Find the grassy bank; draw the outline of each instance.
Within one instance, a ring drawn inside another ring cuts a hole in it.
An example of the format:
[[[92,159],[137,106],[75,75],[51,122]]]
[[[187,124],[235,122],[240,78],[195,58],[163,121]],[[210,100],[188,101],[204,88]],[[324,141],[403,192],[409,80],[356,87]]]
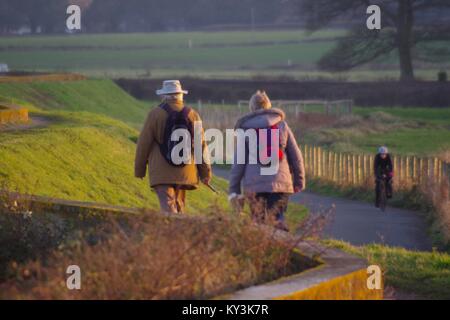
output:
[[[380,245],[371,245],[360,247],[356,247],[344,242],[331,240],[324,242],[329,246],[336,248],[342,249],[350,253],[366,258],[370,264],[378,265],[382,268],[384,275],[385,286],[392,287],[400,292],[414,295],[418,298],[441,299],[450,299],[450,255],[445,253],[431,252],[432,253],[409,251],[404,249],[387,247]]]
[[[110,80],[88,80],[74,82],[10,83],[0,84],[0,96],[24,104],[33,111],[32,115],[47,118],[49,123],[47,127],[15,132],[3,132],[0,136],[0,163],[0,184],[5,184],[8,188],[27,193],[73,200],[97,202],[135,207],[158,208],[157,196],[149,190],[148,179],[140,180],[134,178],[133,168],[136,137],[140,134],[136,128],[141,127],[148,109],[148,104],[137,101],[124,92]],[[203,186],[197,191],[188,193],[188,212],[197,213],[215,204],[223,208],[229,208],[226,198],[227,181],[216,177],[213,182],[222,194],[218,196]],[[289,223],[293,226],[308,214],[304,206],[292,205],[287,215]]]
[[[0,83],[0,99],[18,104],[24,104],[32,110],[38,110],[51,111],[60,110],[77,112],[84,111],[99,114],[125,122],[136,128],[140,126],[144,119],[149,108],[147,104],[137,100],[130,96],[122,90],[113,82],[109,80],[85,80],[81,81],[55,82],[6,83]]]

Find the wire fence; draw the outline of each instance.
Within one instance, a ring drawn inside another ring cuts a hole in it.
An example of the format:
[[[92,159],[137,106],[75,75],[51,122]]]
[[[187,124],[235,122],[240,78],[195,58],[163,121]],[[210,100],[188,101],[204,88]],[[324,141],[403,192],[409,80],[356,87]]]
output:
[[[313,112],[318,112],[323,113],[329,115],[337,115],[337,116],[349,114],[353,113],[353,109],[354,101],[348,99],[346,100],[277,100],[272,100],[272,106],[283,109],[287,115],[293,115],[297,117],[300,113]],[[249,100],[239,100],[238,103],[238,108],[240,111],[244,110],[248,110]]]

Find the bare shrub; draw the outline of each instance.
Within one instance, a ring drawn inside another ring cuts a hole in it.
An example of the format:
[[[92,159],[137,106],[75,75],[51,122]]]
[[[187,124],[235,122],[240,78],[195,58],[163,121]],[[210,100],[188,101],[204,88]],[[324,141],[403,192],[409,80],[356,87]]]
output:
[[[425,195],[425,200],[432,204],[433,208],[433,212],[435,216],[434,220],[437,224],[436,228],[440,231],[442,238],[440,241],[449,246],[450,242],[450,206],[449,187],[449,183],[448,179],[443,179],[440,183],[429,179],[426,183],[422,184],[421,188],[421,192]]]
[[[96,229],[99,240],[93,245],[84,237],[54,252],[45,260],[36,260],[22,265],[12,262],[10,267],[11,277],[0,286],[0,298],[31,299],[191,299],[206,298],[232,291],[242,287],[269,280],[298,271],[310,263],[303,261],[301,266],[293,262],[293,250],[300,238],[280,239],[276,230],[262,228],[242,218],[224,216],[216,207],[214,218],[194,218],[184,219],[163,217],[153,212],[147,212],[141,216],[107,220],[107,227]],[[80,266],[82,271],[82,291],[68,291],[65,284],[67,266],[74,264]]]

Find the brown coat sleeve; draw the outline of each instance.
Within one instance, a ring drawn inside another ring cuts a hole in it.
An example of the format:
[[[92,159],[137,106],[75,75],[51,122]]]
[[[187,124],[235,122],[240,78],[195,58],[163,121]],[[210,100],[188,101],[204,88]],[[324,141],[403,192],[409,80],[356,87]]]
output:
[[[152,112],[149,112],[143,128],[138,139],[136,152],[135,159],[135,177],[139,178],[143,178],[146,176],[147,166],[150,151],[154,142],[154,130]]]
[[[209,180],[212,176],[212,172],[211,165],[209,161],[210,160],[203,157],[202,162],[202,163],[197,165],[197,168],[200,179],[204,179],[209,178]],[[202,129],[202,154],[205,155],[208,151],[208,147],[204,138],[204,129]],[[195,121],[202,121],[200,116],[196,111],[195,114]]]

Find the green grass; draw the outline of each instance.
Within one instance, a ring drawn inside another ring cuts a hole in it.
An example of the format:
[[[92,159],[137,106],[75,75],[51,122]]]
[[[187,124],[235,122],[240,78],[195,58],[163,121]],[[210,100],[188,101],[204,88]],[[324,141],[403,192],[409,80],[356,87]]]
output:
[[[443,128],[436,128],[428,127],[430,128],[408,129],[404,129],[378,135],[375,134],[357,138],[352,142],[356,145],[364,152],[369,153],[374,153],[380,145],[388,145],[394,154],[410,155],[431,156],[437,154],[442,151],[450,149],[450,130]]]
[[[133,169],[135,144],[131,139],[138,134],[136,130],[121,122],[103,116],[85,112],[61,112],[40,112],[39,115],[51,118],[55,123],[46,128],[33,129],[23,132],[5,132],[0,135],[0,163],[0,184],[5,184],[8,188],[26,193],[74,200],[96,202],[134,207],[157,208],[157,196],[150,191],[147,179],[143,180],[135,179]],[[224,207],[227,201],[214,195],[203,186],[199,191],[188,193],[188,210],[195,213],[216,202]],[[215,181],[220,188],[225,182]]]
[[[113,82],[109,80],[84,80],[86,81],[63,82],[42,82],[20,83],[0,83],[0,97],[4,100],[20,104],[24,101],[27,106],[31,105],[38,109],[48,110],[87,111],[92,113],[101,114],[123,121],[135,127],[139,127],[143,121],[150,107],[143,102],[137,100],[130,96],[122,90]]]
[[[331,48],[335,43],[329,39],[343,35],[342,31],[326,30],[313,35],[313,43],[301,43],[302,40],[311,39],[302,31],[244,32],[208,32],[132,34],[120,34],[63,36],[23,37],[8,37],[0,39],[0,60],[8,63],[12,69],[37,70],[76,70],[89,72],[93,70],[109,71],[116,70],[139,70],[143,72],[155,69],[179,69],[193,71],[255,69],[264,69],[271,66],[287,66],[289,59],[294,64],[313,64],[323,52]],[[190,40],[193,48],[187,47]]]
[[[5,184],[8,188],[26,193],[72,200],[95,202],[134,207],[159,208],[156,194],[150,191],[147,177],[143,180],[135,179],[133,171],[135,144],[132,140],[138,134],[136,130],[120,122],[103,116],[87,113],[50,112],[37,114],[51,118],[56,122],[47,128],[34,129],[24,132],[14,132],[2,133],[0,137],[0,163],[0,185]],[[199,215],[212,205],[217,205],[228,210],[227,196],[228,182],[220,178],[213,178],[213,184],[221,193],[216,195],[203,185],[199,190],[187,193],[187,211]],[[307,214],[306,208],[292,203],[287,213],[287,221],[293,229]]]
[[[374,133],[357,138],[352,142],[365,152],[374,152],[379,145],[387,145],[394,153],[406,155],[410,155],[431,156],[450,149],[450,108],[443,108],[439,109],[435,108],[356,108],[355,113],[361,115],[367,115],[380,112],[394,116],[393,122],[404,122],[403,129],[402,127],[390,130],[388,124],[388,132]]]
[[[392,154],[407,155],[415,155],[423,157],[438,155],[450,149],[450,108],[435,109],[429,108],[355,108],[355,116],[347,117],[328,127],[321,127],[308,132],[301,137],[305,143],[316,145],[324,145],[336,151],[345,152],[374,154],[380,145],[388,146]]]
[[[410,251],[400,248],[393,248],[380,245],[371,245],[360,247],[356,247],[341,241],[330,240],[325,242],[328,246],[336,248],[342,249],[350,253],[366,258],[371,264],[379,265],[384,272],[385,286],[390,286],[404,293],[414,294],[421,298],[444,299],[450,299],[450,255],[446,253],[430,252],[420,252]]]
[[[124,206],[158,208],[157,196],[150,191],[147,178],[142,181],[134,178],[134,165],[135,140],[139,133],[137,129],[142,125],[149,108],[145,103],[135,100],[109,80],[85,80],[87,81],[67,82],[5,83],[0,85],[0,95],[3,100],[11,100],[15,103],[23,103],[32,110],[31,114],[48,118],[51,124],[47,127],[15,132],[3,132],[0,136],[0,182],[9,188],[28,193],[74,200],[98,202]],[[188,194],[189,205],[188,210],[197,212],[216,202],[226,207],[226,201],[213,195],[210,191],[203,187],[199,191]],[[219,188],[224,188],[224,182],[217,181]]]
[[[0,60],[5,61],[11,61],[11,68],[22,70],[27,70],[37,68],[44,70],[78,70],[99,69],[134,69],[151,70],[155,68],[173,69],[182,67],[191,70],[218,70],[232,68],[237,70],[241,68],[254,69],[263,69],[260,67],[279,66],[287,66],[289,58],[296,64],[308,64],[315,63],[320,53],[330,49],[332,44],[325,42],[305,45],[272,45],[256,47],[226,48],[198,48],[179,50],[171,48],[118,50],[104,49],[92,49],[68,51],[63,54],[56,50],[41,50],[31,53],[27,51],[21,52],[8,51],[0,54]],[[32,56],[33,61],[27,61]]]
[[[229,31],[207,32],[181,32],[147,33],[107,34],[92,34],[57,36],[38,36],[2,37],[0,41],[0,47],[44,48],[47,47],[92,47],[109,48],[114,46],[139,48],[146,47],[165,47],[178,48],[183,46],[187,48],[190,39],[194,47],[198,46],[229,45],[245,45],[258,44],[270,42],[283,42],[298,41],[310,38],[303,30],[266,31]],[[345,34],[345,30],[322,30],[313,34],[312,39],[326,39],[338,37]]]
[[[429,124],[439,124],[450,125],[450,108],[416,108],[394,107],[389,108],[387,107],[380,107],[374,108],[368,107],[364,108],[362,107],[358,107],[354,109],[354,113],[358,115],[368,115],[375,112],[383,112],[394,116],[404,120],[412,120]]]
[[[315,78],[363,80],[389,78],[398,78],[397,58],[388,57],[383,58],[370,65],[348,72],[336,74],[317,71],[316,62],[336,44],[336,40],[345,34],[345,30],[329,29],[310,34],[300,30],[241,32],[187,32],[116,34],[91,34],[59,36],[48,36],[4,37],[0,38],[0,61],[8,63],[12,70],[47,71],[73,71],[99,77],[170,77],[193,76],[221,78],[236,78],[289,76],[298,79],[306,79]],[[424,79],[436,79],[437,72],[443,67],[439,65],[416,66],[417,76]],[[386,66],[380,69],[379,64]],[[188,42],[192,43],[191,49]]]
[[[147,178],[143,181],[134,178],[134,163],[135,141],[139,133],[137,129],[141,127],[150,104],[137,101],[128,95],[112,82],[108,80],[87,80],[74,82],[10,83],[0,84],[0,95],[3,99],[26,105],[32,110],[31,114],[48,118],[50,123],[48,127],[16,132],[2,132],[0,136],[0,185],[5,184],[8,188],[32,194],[48,196],[72,200],[88,201],[135,207],[158,208],[157,196],[150,191]],[[228,208],[226,193],[228,182],[216,177],[212,183],[221,191],[219,197],[203,186],[197,191],[188,193],[188,212],[200,213],[212,205],[216,204],[223,208]],[[288,223],[293,227],[308,214],[304,206],[291,205],[287,214]]]

